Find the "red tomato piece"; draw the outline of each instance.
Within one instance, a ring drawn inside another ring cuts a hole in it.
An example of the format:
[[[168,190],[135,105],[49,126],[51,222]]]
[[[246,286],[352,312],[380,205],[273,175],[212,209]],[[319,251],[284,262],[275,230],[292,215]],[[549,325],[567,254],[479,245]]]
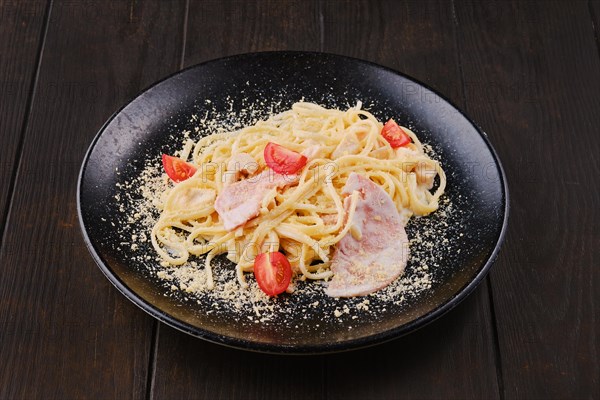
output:
[[[286,148],[273,142],[269,142],[264,149],[264,158],[267,165],[270,168],[274,171],[281,174],[294,174],[305,166],[308,160],[306,156]]]
[[[290,283],[292,272],[290,264],[286,257],[281,252],[272,252],[268,253],[262,253],[257,255],[254,262],[254,273],[258,284],[262,291],[269,296],[274,296],[284,292],[288,287]]]
[[[389,119],[383,127],[381,133],[384,138],[389,142],[392,148],[396,148],[405,146],[411,143],[411,138],[393,119]]]
[[[178,183],[187,179],[194,175],[197,169],[192,165],[186,162],[179,158],[163,154],[162,157],[163,166],[167,174],[173,181]]]

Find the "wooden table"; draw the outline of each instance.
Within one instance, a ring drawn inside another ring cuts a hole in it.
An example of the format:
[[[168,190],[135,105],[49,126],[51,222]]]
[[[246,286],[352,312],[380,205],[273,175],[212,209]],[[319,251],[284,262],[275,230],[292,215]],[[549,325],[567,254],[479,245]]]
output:
[[[127,398],[144,399],[189,398],[326,399],[465,398],[505,399],[600,398],[600,42],[600,1],[500,1],[484,4],[468,1],[148,1],[0,0],[0,217],[2,244],[0,251],[0,398]],[[370,60],[412,75],[447,95],[485,129],[504,163],[511,193],[511,218],[505,243],[489,277],[466,301],[441,319],[412,335],[377,347],[341,354],[299,357],[264,355],[229,349],[187,336],[154,320],[119,294],[95,265],[84,244],[77,219],[75,191],[80,164],[88,145],[106,118],[149,84],[189,65],[237,53],[283,49],[332,52]]]

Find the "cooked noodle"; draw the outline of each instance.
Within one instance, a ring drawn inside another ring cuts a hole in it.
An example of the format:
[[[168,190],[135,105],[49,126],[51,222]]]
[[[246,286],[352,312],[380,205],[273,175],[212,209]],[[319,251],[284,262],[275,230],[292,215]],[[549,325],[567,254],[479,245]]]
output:
[[[244,272],[252,271],[255,254],[267,251],[282,251],[287,255],[294,271],[303,279],[327,279],[333,274],[329,268],[336,243],[352,230],[350,222],[357,203],[357,193],[351,196],[348,216],[343,206],[342,189],[352,171],[362,174],[381,186],[390,195],[405,223],[413,215],[426,215],[438,209],[438,201],[445,189],[446,177],[438,162],[426,155],[416,135],[407,128],[402,128],[413,140],[408,146],[395,149],[381,136],[382,125],[373,115],[357,106],[344,111],[329,109],[307,102],[298,102],[289,110],[235,132],[215,134],[201,138],[194,145],[189,142],[181,153],[185,159],[191,151],[191,164],[199,168],[193,177],[172,187],[163,197],[161,216],[152,231],[152,244],[165,262],[173,266],[185,264],[191,257],[206,254],[205,263],[208,286],[213,287],[211,260],[224,252],[236,265],[239,282],[245,284]],[[258,163],[245,179],[250,179],[266,167],[263,152],[268,142],[273,142],[293,151],[310,153],[308,164],[301,170],[298,183],[270,191],[262,202],[259,215],[231,232],[225,229],[222,220],[214,208],[214,200],[231,181],[233,172],[228,170],[228,161],[237,154],[246,153]],[[436,190],[430,191],[436,174],[440,178]]]

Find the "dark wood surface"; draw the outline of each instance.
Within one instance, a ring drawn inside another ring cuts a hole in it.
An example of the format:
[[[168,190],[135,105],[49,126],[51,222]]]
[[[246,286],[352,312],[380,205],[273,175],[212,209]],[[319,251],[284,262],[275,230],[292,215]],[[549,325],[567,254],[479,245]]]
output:
[[[0,217],[2,240],[0,251],[0,398],[50,398],[353,399],[440,398],[527,399],[600,398],[600,104],[600,1],[481,2],[477,1],[136,1],[40,1],[0,0]],[[291,357],[247,353],[200,341],[155,321],[119,294],[96,267],[83,242],[77,220],[75,194],[79,166],[90,141],[107,118],[147,85],[185,66],[228,55],[261,50],[302,50],[323,51],[362,58],[405,72],[445,93],[483,127],[500,155],[508,177],[511,196],[511,215],[507,239],[488,279],[462,304],[434,323],[409,336],[373,348],[335,355]]]

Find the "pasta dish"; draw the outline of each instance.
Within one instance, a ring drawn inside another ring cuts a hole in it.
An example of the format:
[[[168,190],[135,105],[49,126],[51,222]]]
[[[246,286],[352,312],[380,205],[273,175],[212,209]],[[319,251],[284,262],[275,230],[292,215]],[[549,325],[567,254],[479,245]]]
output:
[[[242,285],[247,285],[247,273],[253,273],[260,288],[270,296],[293,290],[292,278],[326,281],[326,294],[335,297],[361,296],[381,289],[402,275],[409,255],[408,240],[404,227],[412,216],[425,216],[436,210],[446,185],[446,177],[439,163],[428,156],[416,134],[391,119],[384,124],[358,105],[344,111],[326,108],[307,102],[297,102],[289,110],[237,131],[206,136],[195,142],[190,140],[176,156],[163,155],[163,166],[173,182],[158,204],[161,214],[152,231],[152,244],[165,263],[175,267],[184,264],[193,257],[205,255],[204,265],[209,287],[213,285],[213,259],[222,253],[236,265],[237,278]]]

